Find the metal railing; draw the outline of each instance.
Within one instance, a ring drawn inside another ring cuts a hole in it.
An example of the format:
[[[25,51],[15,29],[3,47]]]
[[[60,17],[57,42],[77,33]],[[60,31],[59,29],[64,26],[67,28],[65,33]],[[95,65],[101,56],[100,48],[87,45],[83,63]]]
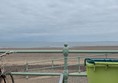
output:
[[[7,50],[0,50],[0,53],[7,53],[5,52],[12,53],[63,53],[64,57],[64,66],[63,64],[64,69],[62,73],[45,73],[33,72],[29,72],[28,69],[28,64],[30,63],[26,63],[26,71],[24,72],[11,72],[12,75],[16,75],[29,76],[60,76],[60,78],[59,83],[68,83],[68,77],[71,76],[86,77],[86,72],[80,72],[80,66],[79,67],[79,72],[73,73],[69,73],[68,70],[68,62],[69,56],[68,58],[69,53],[79,53],[83,54],[81,53],[94,54],[105,54],[106,58],[107,58],[108,55],[106,54],[114,54],[118,53],[118,50],[70,50],[68,49],[68,45],[66,44],[65,43],[64,48],[63,50],[9,50],[11,51]],[[82,64],[79,62],[81,57],[78,57],[78,64],[76,65],[78,65]],[[54,68],[54,63],[52,59],[52,68]]]

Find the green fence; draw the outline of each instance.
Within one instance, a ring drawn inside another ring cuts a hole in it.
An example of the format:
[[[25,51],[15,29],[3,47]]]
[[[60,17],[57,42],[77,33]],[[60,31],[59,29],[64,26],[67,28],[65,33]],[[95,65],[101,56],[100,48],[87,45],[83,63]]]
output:
[[[92,57],[96,56],[100,57],[104,57],[106,58],[110,56],[108,55],[117,55],[118,51],[118,50],[69,50],[67,45],[65,43],[63,50],[0,50],[0,53],[13,54],[27,54],[42,53],[42,54],[44,53],[48,55],[49,53],[54,54],[60,53],[58,54],[60,55],[56,55],[56,57],[49,59],[47,57],[47,60],[34,61],[34,62],[29,61],[25,60],[27,61],[22,65],[21,70],[18,69],[21,67],[17,67],[16,70],[13,65],[9,66],[7,66],[5,67],[10,69],[10,66],[13,69],[15,70],[10,72],[14,77],[15,75],[15,79],[19,78],[19,80],[15,82],[17,83],[21,78],[25,79],[25,83],[28,82],[34,83],[34,79],[35,80],[37,80],[35,83],[67,83],[74,83],[78,82],[83,83],[87,83],[86,72],[82,70],[81,70],[84,65],[83,64],[84,58],[88,57]],[[83,55],[84,55],[87,54],[87,56],[82,56]],[[73,54],[73,56],[69,55],[72,54]],[[77,54],[75,57],[74,54]],[[17,57],[16,60],[18,60]],[[83,80],[83,81],[81,80],[82,78]],[[21,77],[16,77],[19,76]],[[19,66],[21,66],[20,64]],[[40,79],[38,80],[36,79]],[[81,57],[80,55],[81,54]],[[59,57],[60,56],[62,57]],[[36,78],[33,78],[34,77]]]

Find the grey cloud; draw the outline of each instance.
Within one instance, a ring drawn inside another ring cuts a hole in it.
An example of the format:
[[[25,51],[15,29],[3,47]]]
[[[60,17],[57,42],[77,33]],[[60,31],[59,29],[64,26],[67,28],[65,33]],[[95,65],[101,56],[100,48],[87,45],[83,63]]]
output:
[[[56,37],[62,37],[66,36],[67,39],[67,41],[70,36],[76,36],[82,35],[81,36],[85,35],[85,36],[89,35],[94,35],[96,34],[100,36],[100,37],[97,36],[99,39],[102,36],[99,34],[108,34],[113,35],[114,31],[117,35],[118,29],[117,30],[118,23],[117,25],[118,19],[118,1],[116,0],[48,0],[50,1],[46,0],[21,0],[18,1],[14,0],[2,0],[0,4],[0,35],[4,36],[2,38],[0,36],[0,40],[4,39],[5,36],[6,40],[8,35],[9,36],[13,37],[13,39],[18,38],[18,37],[22,39],[21,36],[30,37],[35,37],[37,38],[38,36],[42,38],[46,36],[51,36],[55,35],[52,40],[56,40]],[[74,40],[72,37],[72,40]]]

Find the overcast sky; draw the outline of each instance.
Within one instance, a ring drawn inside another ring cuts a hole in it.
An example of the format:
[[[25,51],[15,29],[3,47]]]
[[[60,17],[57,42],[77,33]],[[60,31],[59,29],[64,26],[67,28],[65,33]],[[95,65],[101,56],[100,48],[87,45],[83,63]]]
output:
[[[9,42],[14,41],[18,41],[23,42],[30,41],[53,42],[65,42],[76,41],[74,42],[81,41],[118,41],[118,0],[0,0],[0,42],[4,42],[8,41]]]

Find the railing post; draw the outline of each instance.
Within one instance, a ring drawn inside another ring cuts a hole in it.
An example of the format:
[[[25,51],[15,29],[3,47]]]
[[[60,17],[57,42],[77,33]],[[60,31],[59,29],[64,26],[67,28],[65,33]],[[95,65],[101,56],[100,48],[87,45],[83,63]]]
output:
[[[107,52],[106,54],[105,52],[105,58],[109,57],[108,56]]]
[[[59,83],[63,83],[64,80],[63,75],[62,73],[60,76],[60,78]]]
[[[64,73],[63,71],[64,79],[64,83],[68,83],[68,52],[69,54],[68,45],[66,44],[64,44],[63,54],[64,56]]]
[[[54,68],[54,60],[52,60],[52,71]]]
[[[80,57],[78,57],[78,71],[80,74],[81,70],[80,61]]]
[[[25,72],[28,72],[28,63],[27,61],[25,67],[26,65],[25,69]],[[27,80],[29,77],[30,76],[26,76]]]

